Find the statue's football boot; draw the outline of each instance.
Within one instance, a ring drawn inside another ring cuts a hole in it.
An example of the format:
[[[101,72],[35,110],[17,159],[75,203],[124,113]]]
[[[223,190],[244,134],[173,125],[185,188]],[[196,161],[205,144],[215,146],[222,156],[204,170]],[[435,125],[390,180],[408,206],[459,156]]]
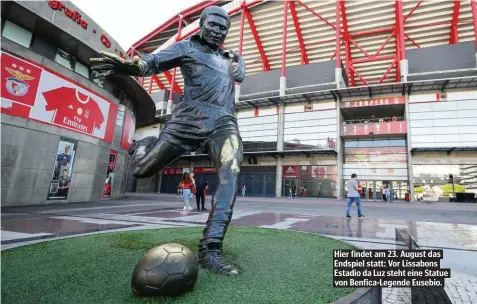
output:
[[[199,244],[199,263],[202,267],[222,275],[237,275],[241,272],[237,267],[226,261],[223,256],[222,249],[222,242],[214,242],[206,244]]]

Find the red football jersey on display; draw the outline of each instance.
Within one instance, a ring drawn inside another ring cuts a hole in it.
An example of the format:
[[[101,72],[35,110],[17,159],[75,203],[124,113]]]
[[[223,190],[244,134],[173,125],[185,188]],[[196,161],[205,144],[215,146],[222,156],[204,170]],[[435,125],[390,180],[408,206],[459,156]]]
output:
[[[94,129],[100,129],[102,124],[106,121],[96,101],[89,96],[79,92],[74,88],[66,87],[62,87],[42,93],[47,103],[46,108],[47,111],[56,111],[52,121],[53,123],[75,129],[86,133],[93,134]]]

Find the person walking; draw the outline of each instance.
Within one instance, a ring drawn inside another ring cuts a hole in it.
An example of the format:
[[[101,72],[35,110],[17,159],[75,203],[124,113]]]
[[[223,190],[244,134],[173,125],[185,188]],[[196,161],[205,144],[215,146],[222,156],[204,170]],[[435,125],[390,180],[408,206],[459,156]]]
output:
[[[247,189],[245,184],[243,184],[242,187],[241,192],[242,190],[241,194],[243,198],[244,197],[246,193]]]
[[[357,206],[358,212],[358,216],[359,218],[363,218],[365,217],[362,213],[361,209],[360,196],[359,192],[360,188],[360,186],[357,180],[357,174],[353,173],[347,183],[347,195],[348,199],[346,213],[346,217],[351,219],[350,210],[353,202],[355,202]]]
[[[205,199],[208,188],[208,182],[206,182],[201,185],[202,186],[197,187],[196,195],[197,211],[203,210],[201,211],[207,211],[207,209],[205,207]],[[201,209],[200,207],[200,202],[202,207]]]
[[[182,214],[186,214],[189,213],[192,208],[190,205],[192,181],[188,173],[184,173],[181,181],[183,192],[184,207],[183,208]]]
[[[189,176],[192,182],[191,187],[191,193],[190,198],[192,198],[195,193],[196,195],[197,187],[196,182],[194,177],[195,175],[194,173],[190,173]]]
[[[391,196],[390,189],[389,185],[386,185],[385,189],[386,201],[388,203],[390,203],[391,199]]]

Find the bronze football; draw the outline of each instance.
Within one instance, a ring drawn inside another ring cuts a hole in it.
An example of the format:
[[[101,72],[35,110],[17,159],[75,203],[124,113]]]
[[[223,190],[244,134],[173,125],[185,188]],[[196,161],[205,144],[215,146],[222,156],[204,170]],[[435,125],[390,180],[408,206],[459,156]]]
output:
[[[131,286],[134,294],[140,296],[177,296],[193,289],[198,277],[198,261],[196,257],[189,248],[179,244],[170,243],[155,247],[148,251],[142,259],[137,263],[132,276]]]

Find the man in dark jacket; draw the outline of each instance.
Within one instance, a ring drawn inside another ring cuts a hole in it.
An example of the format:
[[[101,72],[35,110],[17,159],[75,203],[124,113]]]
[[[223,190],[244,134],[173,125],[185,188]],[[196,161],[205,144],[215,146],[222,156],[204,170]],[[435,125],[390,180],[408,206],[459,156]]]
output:
[[[208,182],[204,182],[204,183],[197,187],[196,193],[197,211],[203,210],[201,211],[207,211],[207,209],[205,207],[205,199],[208,188]],[[200,207],[200,202],[202,207],[201,209]]]
[[[160,52],[126,60],[114,54],[101,52],[104,58],[91,58],[92,68],[99,79],[109,75],[118,74],[133,76],[149,76],[160,73],[179,66],[185,82],[183,100],[174,108],[171,118],[166,123],[158,139],[149,136],[137,142],[129,149],[132,155],[133,175],[137,178],[146,178],[152,176],[185,153],[201,149],[209,154],[216,168],[220,183],[212,200],[212,208],[199,245],[199,261],[202,266],[221,274],[234,275],[239,273],[239,269],[225,260],[222,254],[222,243],[232,216],[238,188],[238,179],[243,153],[242,141],[239,132],[237,121],[234,116],[235,84],[243,81],[245,74],[245,63],[238,53],[221,49],[230,26],[230,18],[225,10],[217,6],[212,6],[205,9],[200,16],[200,31],[189,39],[172,44],[169,48]]]

